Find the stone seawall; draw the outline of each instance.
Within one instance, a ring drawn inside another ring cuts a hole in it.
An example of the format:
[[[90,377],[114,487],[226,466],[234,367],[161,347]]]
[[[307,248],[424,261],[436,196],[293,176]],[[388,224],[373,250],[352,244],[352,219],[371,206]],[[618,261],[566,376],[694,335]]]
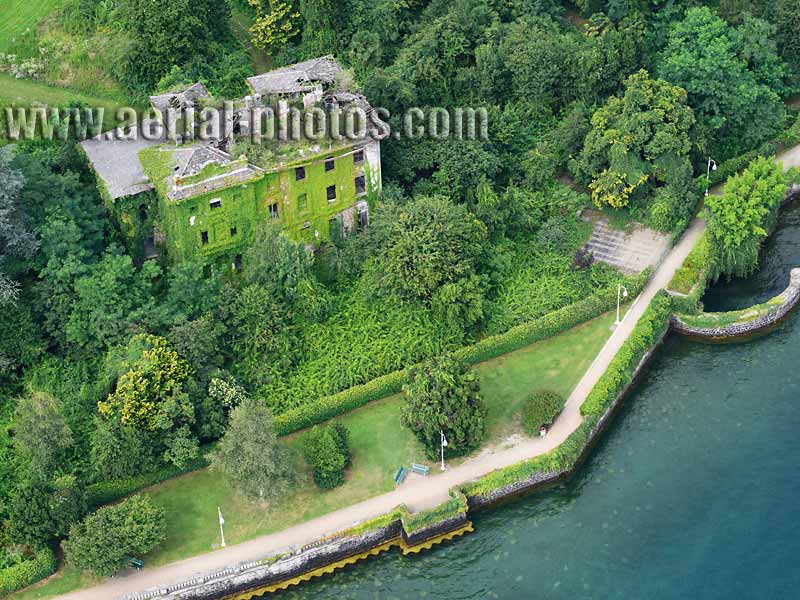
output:
[[[800,300],[800,269],[792,269],[789,286],[780,294],[768,302],[768,309],[754,317],[746,315],[751,311],[759,311],[758,307],[730,313],[702,313],[710,317],[720,318],[730,314],[739,314],[744,317],[740,320],[716,327],[704,327],[694,326],[684,320],[680,316],[673,314],[670,320],[671,326],[674,331],[683,335],[698,338],[714,341],[722,341],[749,336],[762,331],[767,330],[783,320],[797,305]]]

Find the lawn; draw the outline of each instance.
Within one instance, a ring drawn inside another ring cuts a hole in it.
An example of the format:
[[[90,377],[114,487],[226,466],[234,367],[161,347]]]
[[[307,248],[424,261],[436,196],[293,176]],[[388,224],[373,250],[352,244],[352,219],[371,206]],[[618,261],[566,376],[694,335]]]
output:
[[[265,507],[242,500],[220,477],[206,469],[194,472],[149,488],[146,493],[167,512],[167,541],[144,558],[149,566],[157,566],[213,550],[219,542],[217,507],[221,508],[225,521],[226,542],[234,544],[279,530],[394,489],[393,477],[399,465],[413,461],[432,464],[425,456],[420,445],[410,432],[400,425],[399,418],[403,400],[399,394],[375,402],[338,418],[351,432],[352,463],[345,484],[333,490],[323,492],[314,487],[309,473],[305,471],[306,485],[289,497]],[[559,335],[476,366],[488,410],[488,439],[485,445],[501,443],[511,435],[521,432],[519,412],[523,402],[531,392],[540,389],[550,389],[567,397],[609,337],[614,315],[609,313]],[[89,583],[71,569],[65,569],[63,573],[39,588],[33,588],[17,596],[26,600],[53,596]],[[301,432],[287,437],[288,445],[297,448]]]
[[[102,98],[80,93],[69,89],[50,85],[32,80],[15,78],[5,74],[0,74],[0,108],[3,112],[0,122],[0,133],[5,133],[4,112],[5,107],[27,107],[34,103],[63,107],[74,101],[80,102],[90,108],[104,108],[104,130],[114,125],[114,119],[117,109],[121,106],[119,102],[106,98]]]
[[[0,52],[6,52],[13,48],[21,36],[29,29],[34,29],[42,18],[50,13],[63,4],[65,0],[2,0],[2,20],[0,20]]]
[[[167,511],[168,530],[167,541],[147,557],[148,564],[159,565],[209,551],[220,540],[215,510],[220,506],[226,521],[226,543],[239,543],[260,535],[271,533],[394,489],[393,477],[399,465],[414,462],[428,463],[421,446],[411,433],[400,425],[401,395],[394,395],[337,418],[351,431],[352,464],[345,484],[333,490],[323,492],[315,488],[307,472],[307,484],[298,492],[265,508],[245,501],[232,491],[218,475],[204,469],[151,487],[148,492],[155,502]],[[488,444],[500,443],[510,435],[521,431],[518,414],[522,404],[532,390],[550,389],[566,396],[574,387],[610,334],[613,315],[608,314],[554,337],[477,366],[488,411]],[[297,448],[301,433],[287,437],[289,445]]]

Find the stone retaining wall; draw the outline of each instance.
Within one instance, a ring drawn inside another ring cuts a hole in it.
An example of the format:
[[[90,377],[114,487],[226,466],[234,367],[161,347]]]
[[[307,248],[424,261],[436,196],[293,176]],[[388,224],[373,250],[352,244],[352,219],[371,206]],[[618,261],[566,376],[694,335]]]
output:
[[[768,312],[755,318],[718,327],[708,328],[695,327],[685,322],[677,315],[673,314],[670,321],[673,330],[683,335],[715,341],[720,341],[743,337],[771,328],[786,317],[797,305],[800,300],[800,269],[792,269],[790,276],[790,282],[788,287],[773,300],[779,300]]]

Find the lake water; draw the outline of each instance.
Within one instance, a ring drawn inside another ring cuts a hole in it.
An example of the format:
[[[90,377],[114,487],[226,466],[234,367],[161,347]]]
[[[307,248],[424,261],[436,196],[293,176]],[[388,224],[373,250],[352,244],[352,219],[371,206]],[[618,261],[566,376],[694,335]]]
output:
[[[800,320],[795,315],[769,336],[742,344],[711,346],[670,337],[586,464],[569,484],[474,515],[475,532],[417,556],[405,557],[394,551],[277,595],[281,598],[346,598],[363,599],[604,598],[635,599],[800,598],[800,521],[797,517],[800,483],[796,464],[800,458]],[[718,285],[706,298],[709,309],[741,308],[775,295],[787,286],[789,269],[800,264],[800,210],[792,209],[783,217],[781,228],[769,243],[762,271],[750,279]]]

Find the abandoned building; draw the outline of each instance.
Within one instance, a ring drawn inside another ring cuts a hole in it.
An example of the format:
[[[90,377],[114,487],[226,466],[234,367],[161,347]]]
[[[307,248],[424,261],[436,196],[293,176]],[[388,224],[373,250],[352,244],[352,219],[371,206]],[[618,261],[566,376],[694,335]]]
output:
[[[312,248],[343,232],[367,227],[370,207],[376,201],[381,189],[380,141],[367,135],[356,138],[274,139],[256,144],[251,137],[255,126],[251,110],[258,107],[275,108],[279,118],[290,107],[316,108],[329,112],[353,105],[363,111],[372,110],[365,97],[336,85],[342,67],[330,57],[321,57],[247,79],[252,94],[233,102],[234,109],[221,118],[211,139],[201,139],[190,130],[174,139],[167,136],[167,128],[161,127],[159,136],[127,135],[128,140],[106,134],[81,143],[97,176],[102,195],[132,252],[144,259],[163,257],[170,261],[198,260],[209,268],[240,269],[244,251],[254,240],[257,229],[266,223],[280,223],[287,236]],[[169,112],[212,106],[215,101],[200,82],[185,89],[150,97],[158,119],[141,122],[140,130],[165,122]]]

